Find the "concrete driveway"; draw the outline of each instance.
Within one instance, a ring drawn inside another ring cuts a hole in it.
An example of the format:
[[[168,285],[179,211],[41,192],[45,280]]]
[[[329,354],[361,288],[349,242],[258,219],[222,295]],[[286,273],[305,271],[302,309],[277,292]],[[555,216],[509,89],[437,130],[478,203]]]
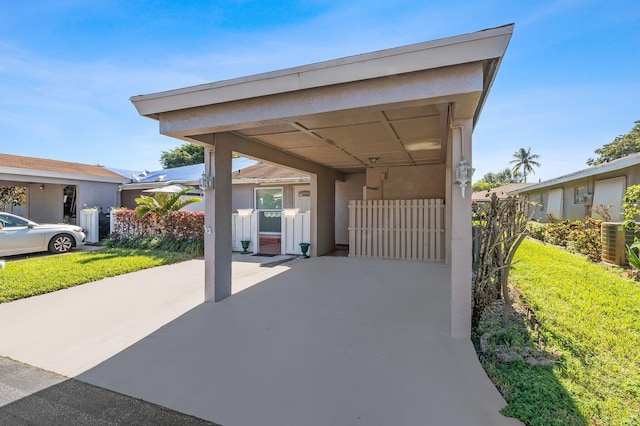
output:
[[[471,341],[449,337],[449,311],[448,268],[442,264],[324,257],[293,261],[269,269],[249,264],[233,268],[235,295],[218,303],[202,303],[203,261],[192,261],[141,272],[6,305],[0,305],[0,333],[8,337],[0,342],[0,353],[89,383],[226,426],[243,425],[431,425],[513,425],[521,423],[498,414],[505,403],[478,363]]]
[[[123,350],[202,303],[204,295],[204,260],[191,260],[171,265],[167,265],[105,279],[43,295],[24,299],[0,305],[0,356],[9,357],[69,377],[74,377]],[[285,271],[287,266],[261,267],[266,262],[274,262],[284,257],[270,258],[234,257],[233,267],[234,281],[233,291],[237,292],[247,288],[266,278]]]

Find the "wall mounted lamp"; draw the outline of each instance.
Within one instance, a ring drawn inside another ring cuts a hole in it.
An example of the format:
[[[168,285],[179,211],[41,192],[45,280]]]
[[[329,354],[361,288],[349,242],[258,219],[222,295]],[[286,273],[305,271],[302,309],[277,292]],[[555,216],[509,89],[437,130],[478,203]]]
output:
[[[471,180],[472,177],[475,170],[470,166],[463,157],[458,165],[455,170],[456,176],[456,181],[460,184],[463,200],[465,197],[465,190],[467,185]]]
[[[202,190],[206,190],[215,188],[214,187],[214,177],[206,175],[207,174],[203,173],[199,180],[199,185]]]
[[[44,184],[40,184],[39,188],[40,190],[44,190],[45,186]]]
[[[370,157],[368,158],[370,163],[375,164],[377,163],[380,158],[381,157]]]
[[[475,170],[471,166],[464,158],[464,126],[450,126],[451,129],[460,129],[460,161],[458,165],[455,170],[455,174],[456,180],[460,185],[462,198],[465,199],[465,190],[467,185],[471,180],[472,177]]]

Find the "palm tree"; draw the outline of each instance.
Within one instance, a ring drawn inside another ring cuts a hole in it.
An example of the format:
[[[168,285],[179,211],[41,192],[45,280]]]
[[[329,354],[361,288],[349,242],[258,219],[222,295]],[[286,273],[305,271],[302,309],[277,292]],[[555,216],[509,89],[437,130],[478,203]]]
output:
[[[151,196],[141,196],[140,198],[136,198],[135,201],[138,205],[136,209],[136,213],[139,218],[149,213],[154,213],[163,216],[172,211],[177,211],[186,206],[193,203],[203,201],[198,197],[181,198],[189,191],[195,189],[192,187],[184,187],[181,191],[174,193],[165,193],[159,192],[155,193]]]
[[[512,170],[515,177],[519,173],[521,168],[522,168],[525,184],[527,181],[527,173],[535,173],[533,167],[541,167],[541,164],[535,160],[539,158],[540,156],[536,154],[531,154],[531,147],[527,150],[521,148],[513,154],[514,160],[510,161],[510,164],[515,163],[515,164]]]

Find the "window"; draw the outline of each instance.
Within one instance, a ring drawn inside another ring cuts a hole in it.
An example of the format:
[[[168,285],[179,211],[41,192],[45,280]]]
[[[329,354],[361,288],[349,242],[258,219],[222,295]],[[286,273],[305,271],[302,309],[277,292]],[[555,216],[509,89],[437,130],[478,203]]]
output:
[[[283,192],[282,188],[255,188],[255,208],[258,210],[281,210],[283,207]]]
[[[580,186],[575,188],[574,199],[574,203],[577,204],[583,204],[585,203],[587,194],[585,186]]]

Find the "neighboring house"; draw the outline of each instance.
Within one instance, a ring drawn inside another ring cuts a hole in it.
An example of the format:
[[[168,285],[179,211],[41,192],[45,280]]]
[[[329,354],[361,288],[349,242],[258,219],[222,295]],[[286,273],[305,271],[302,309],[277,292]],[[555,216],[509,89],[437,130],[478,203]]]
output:
[[[456,171],[472,160],[472,135],[512,34],[513,24],[474,33],[241,78],[134,97],[132,101],[140,114],[159,121],[162,134],[202,145],[205,149],[205,173],[214,179],[214,186],[205,192],[205,300],[219,301],[231,295],[231,220],[217,220],[228,216],[233,207],[232,184],[232,154],[238,154],[299,170],[310,175],[311,256],[330,254],[344,235],[348,235],[350,256],[410,260],[431,259],[445,263],[449,275],[444,283],[449,290],[445,302],[450,308],[450,331],[452,336],[469,338],[471,319],[471,199],[463,196],[456,179]],[[425,275],[425,285],[434,285]]]
[[[490,189],[491,190],[477,191],[472,193],[472,202],[477,203],[489,202],[493,193],[497,195],[498,199],[503,199],[508,197],[513,192],[527,187],[532,185],[532,183],[512,183],[500,186]]]
[[[149,172],[150,171],[135,172],[116,169],[110,169],[116,172],[130,178],[128,182],[120,186],[122,192],[120,206],[133,209],[137,206],[135,199],[143,195],[147,195],[155,189],[165,188],[170,185],[190,186],[198,189],[193,195],[201,195],[199,188],[199,180],[204,171],[204,164],[196,164],[191,165]],[[253,165],[258,164],[258,161],[240,157],[232,160],[232,170],[234,173]],[[192,206],[191,209],[199,210],[203,210],[203,206]]]
[[[79,211],[84,207],[100,207],[106,212],[110,207],[120,205],[119,185],[129,180],[120,175],[101,166],[5,154],[0,154],[0,186],[17,186],[26,188],[27,201],[19,213],[24,216],[36,222],[43,223],[56,223],[61,222],[74,223],[78,222]]]
[[[529,200],[539,204],[533,218],[544,222],[564,220],[582,220],[586,216],[592,216],[599,219],[603,219],[603,210],[607,212],[611,221],[622,221],[621,209],[626,188],[632,185],[640,184],[640,152],[628,156],[539,183],[511,192],[515,194],[526,194]]]
[[[231,246],[233,250],[242,250],[240,240],[251,240],[249,250],[258,253],[282,253],[301,254],[298,245],[308,234],[308,215],[303,217],[291,212],[287,218],[285,214],[290,209],[296,209],[302,215],[310,210],[310,176],[302,172],[241,157],[232,158],[232,200],[230,214],[233,214],[233,241]],[[188,194],[192,196],[203,196],[199,180],[205,168],[204,163],[151,172],[144,172],[140,174],[125,172],[131,175],[131,182],[121,185],[123,207],[134,209],[137,205],[135,199],[143,195],[151,195],[154,191],[179,190],[184,187],[191,186],[195,189]],[[304,233],[302,227],[295,238],[291,235],[295,228],[293,222],[288,230],[286,224],[297,219],[304,221]],[[205,211],[204,200],[203,202],[190,204],[183,210],[194,211]],[[344,235],[342,244],[348,244],[348,236]],[[290,244],[286,245],[288,231]],[[242,219],[246,215],[250,215],[249,220]],[[241,228],[246,221],[245,229]],[[346,214],[342,220],[347,220]]]

